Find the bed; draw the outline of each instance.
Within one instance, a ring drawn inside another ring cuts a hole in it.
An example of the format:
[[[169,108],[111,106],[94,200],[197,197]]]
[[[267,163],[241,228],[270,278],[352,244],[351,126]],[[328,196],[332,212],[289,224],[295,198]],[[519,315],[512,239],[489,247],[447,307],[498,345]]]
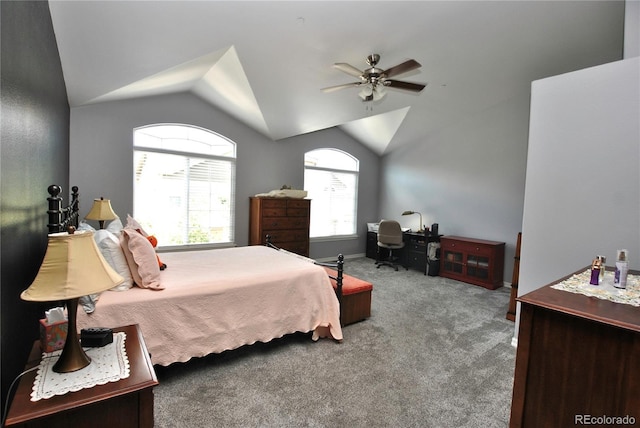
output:
[[[124,291],[108,291],[101,293],[91,314],[79,308],[77,319],[78,328],[97,327],[116,327],[133,324],[140,325],[153,363],[165,366],[214,353],[218,353],[258,342],[266,342],[294,332],[310,332],[313,340],[325,337],[338,341],[342,340],[339,299],[340,287],[335,291],[324,268],[303,258],[264,245],[221,249],[161,253],[162,261],[169,267],[160,273],[160,287],[143,288],[134,286]],[[74,186],[73,199],[67,208],[62,208],[59,186],[49,186],[49,233],[65,230],[68,225],[78,226],[78,189]],[[339,261],[339,276],[342,277],[342,260]],[[68,216],[73,219],[69,222],[65,221]]]

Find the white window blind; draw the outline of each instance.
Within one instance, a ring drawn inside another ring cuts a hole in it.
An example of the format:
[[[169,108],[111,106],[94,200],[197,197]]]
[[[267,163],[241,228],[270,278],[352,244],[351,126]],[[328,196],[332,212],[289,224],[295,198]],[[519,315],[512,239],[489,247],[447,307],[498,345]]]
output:
[[[134,216],[143,226],[147,226],[158,239],[158,246],[185,246],[201,244],[227,244],[234,241],[235,144],[214,133],[210,133],[216,144],[208,144],[202,141],[184,140],[185,144],[180,144],[181,139],[172,134],[176,125],[170,125],[169,133],[163,134],[160,126],[155,126],[153,130],[142,128],[147,133],[141,134],[142,143],[138,146],[139,139],[134,139]],[[151,131],[158,144],[149,143]],[[191,150],[199,149],[201,153],[185,152],[185,147]],[[220,156],[211,152],[233,154],[233,156]],[[172,135],[170,139],[162,139],[163,135]],[[202,130],[197,127],[198,135],[202,136]]]
[[[356,226],[358,174],[358,160],[346,153],[335,149],[319,149],[305,153],[304,189],[308,191],[308,197],[312,199],[311,208],[310,237],[327,237],[343,235],[352,235],[356,233]]]

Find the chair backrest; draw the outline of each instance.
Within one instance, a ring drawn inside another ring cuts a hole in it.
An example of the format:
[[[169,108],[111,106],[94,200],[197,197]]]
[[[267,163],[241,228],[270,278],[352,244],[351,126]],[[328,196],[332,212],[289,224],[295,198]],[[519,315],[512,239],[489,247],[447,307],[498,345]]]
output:
[[[394,220],[383,220],[379,223],[378,234],[378,241],[385,244],[399,244],[403,243],[403,235],[400,224]]]

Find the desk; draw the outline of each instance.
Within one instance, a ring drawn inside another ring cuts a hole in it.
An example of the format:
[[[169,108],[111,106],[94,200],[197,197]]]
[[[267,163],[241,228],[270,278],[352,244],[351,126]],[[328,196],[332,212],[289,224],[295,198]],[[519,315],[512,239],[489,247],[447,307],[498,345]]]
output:
[[[422,271],[426,276],[427,272],[427,247],[429,242],[439,242],[440,235],[436,236],[429,233],[420,233],[408,231],[403,233],[403,239],[406,246],[402,249],[394,252],[399,258],[401,264],[406,268],[412,268]],[[377,260],[379,257],[383,258],[387,256],[383,249],[379,249],[377,245],[377,232],[367,231],[367,238],[366,256]]]
[[[29,372],[21,378],[9,411],[5,426],[12,427],[46,428],[84,426],[112,428],[113,427],[154,427],[153,400],[153,388],[158,382],[142,335],[137,324],[114,329],[114,332],[122,331],[126,333],[125,347],[130,365],[130,377],[121,380],[34,402],[30,401],[30,396],[37,371]],[[35,341],[25,369],[39,365],[41,356],[40,341]]]
[[[520,297],[521,309],[511,414],[510,427],[560,427],[577,426],[576,418],[584,415],[616,417],[633,416],[637,424],[640,418],[640,308],[633,306],[551,288],[551,286],[570,277],[570,275]]]

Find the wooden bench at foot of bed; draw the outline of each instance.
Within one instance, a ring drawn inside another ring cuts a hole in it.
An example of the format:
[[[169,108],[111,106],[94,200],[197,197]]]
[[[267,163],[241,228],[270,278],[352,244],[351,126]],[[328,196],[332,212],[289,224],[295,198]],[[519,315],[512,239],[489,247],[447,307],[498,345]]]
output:
[[[371,314],[371,299],[373,287],[371,283],[345,274],[343,274],[342,298],[341,307],[341,316],[340,316],[342,327],[369,318]],[[336,271],[324,266],[330,277],[334,277],[337,275]],[[331,282],[334,288],[336,288],[336,280],[331,278]]]
[[[344,256],[339,254],[337,263],[321,263],[307,257],[294,254],[295,256],[306,260],[324,268],[328,275],[340,303],[340,323],[342,327],[369,318],[371,313],[371,296],[373,287],[371,283],[345,274],[343,270]],[[289,252],[272,244],[270,235],[266,235],[266,246],[281,251]],[[342,286],[338,288],[338,280],[340,280]]]

